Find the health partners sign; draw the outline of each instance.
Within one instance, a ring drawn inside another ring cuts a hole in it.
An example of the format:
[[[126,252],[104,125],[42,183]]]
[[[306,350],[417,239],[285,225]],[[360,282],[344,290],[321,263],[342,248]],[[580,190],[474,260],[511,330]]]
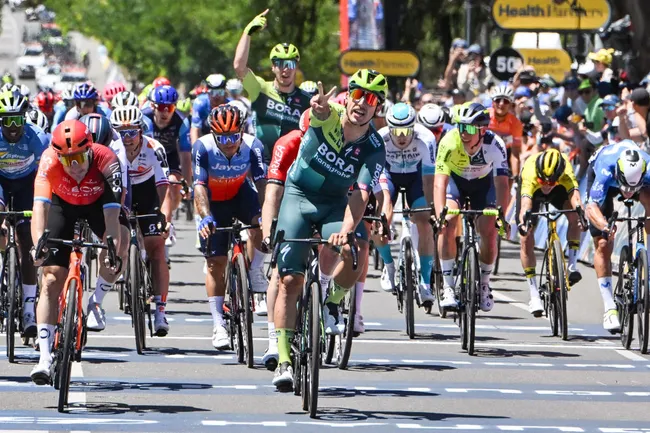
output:
[[[393,77],[412,77],[416,76],[420,68],[420,60],[416,54],[408,51],[385,51],[363,50],[349,50],[342,53],[339,58],[339,67],[343,74],[352,75],[359,69],[373,69],[385,75]]]
[[[492,7],[492,15],[496,24],[503,29],[507,30],[564,32],[580,30],[587,31],[595,31],[609,23],[611,15],[611,8],[607,0],[493,0]]]

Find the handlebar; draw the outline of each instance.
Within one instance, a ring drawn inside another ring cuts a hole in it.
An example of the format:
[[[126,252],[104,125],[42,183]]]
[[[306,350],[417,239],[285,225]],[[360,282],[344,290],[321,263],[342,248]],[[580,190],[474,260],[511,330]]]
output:
[[[32,211],[30,210],[28,211],[6,211],[0,212],[0,217],[13,217],[11,216],[24,217],[31,218],[32,216]]]
[[[499,231],[499,235],[503,236],[505,232],[505,228],[506,224],[502,209],[500,206],[496,208],[487,208],[482,210],[464,209],[450,209],[446,206],[442,209],[438,223],[438,227],[444,227],[446,224],[446,215],[459,215],[480,216],[497,217],[495,224]]]
[[[181,185],[181,195],[185,195],[187,192],[191,192],[193,190],[192,189],[184,178],[179,181],[171,181],[170,179],[169,184],[172,185]]]
[[[118,261],[116,248],[112,236],[107,236],[106,240],[106,244],[91,242],[87,242],[80,239],[67,240],[56,238],[50,238],[50,231],[46,229],[40,239],[39,239],[35,248],[35,258],[39,259],[44,257],[44,250],[47,245],[58,245],[69,246],[76,250],[86,247],[102,249],[107,250],[109,263],[111,267],[115,267]]]
[[[364,221],[373,222],[378,222],[381,224],[382,228],[382,236],[384,236],[390,239],[390,235],[391,235],[386,215],[382,212],[380,216],[379,217],[373,216],[364,216],[363,219]]]
[[[284,230],[280,230],[276,233],[275,242],[271,259],[271,267],[275,267],[277,263],[277,258],[280,252],[281,243],[299,243],[313,245],[325,245],[330,244],[328,240],[320,238],[304,238],[288,239],[284,237]],[[347,235],[347,244],[350,246],[352,258],[352,267],[356,270],[358,266],[358,248],[357,246],[354,232],[349,232]]]
[[[541,217],[546,218],[552,221],[555,221],[564,214],[573,213],[577,213],[583,231],[586,231],[588,227],[588,222],[585,215],[584,209],[580,206],[579,206],[574,209],[552,210],[533,212],[529,209],[525,213],[522,223],[518,226],[518,230],[521,236],[526,236],[532,225],[532,217]]]
[[[424,207],[420,208],[409,208],[397,211],[392,212],[398,214],[410,215],[411,214],[423,212],[430,212],[432,211],[432,207]]]

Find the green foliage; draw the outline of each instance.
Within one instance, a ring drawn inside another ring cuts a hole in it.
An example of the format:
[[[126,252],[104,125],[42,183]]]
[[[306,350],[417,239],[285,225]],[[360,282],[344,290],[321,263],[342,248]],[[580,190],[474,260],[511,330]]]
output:
[[[196,0],[191,3],[175,0],[45,0],[46,6],[57,13],[57,21],[65,31],[74,30],[96,38],[108,48],[111,57],[130,72],[136,79],[149,82],[158,75],[164,74],[174,82],[192,86],[209,74],[220,72],[229,77],[233,76],[232,62],[236,47],[244,27],[258,13],[270,7],[267,29],[254,35],[249,58],[249,67],[259,74],[270,74],[269,52],[272,46],[280,42],[293,42],[301,50],[301,67],[306,77],[332,83],[337,82],[338,36],[338,2],[318,0],[297,0],[289,2],[276,0],[243,0],[237,1],[215,0]]]

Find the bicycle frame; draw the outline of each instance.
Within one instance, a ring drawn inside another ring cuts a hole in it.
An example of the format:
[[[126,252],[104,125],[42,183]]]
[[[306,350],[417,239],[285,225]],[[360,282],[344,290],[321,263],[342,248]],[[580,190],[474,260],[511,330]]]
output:
[[[77,291],[77,324],[76,328],[77,332],[77,336],[75,344],[75,351],[81,350],[83,326],[83,288],[81,274],[81,263],[83,259],[83,254],[81,250],[75,250],[74,247],[70,254],[70,261],[69,272],[65,282],[63,290],[59,297],[59,309],[57,323],[62,323],[65,309],[67,296],[71,281],[76,279],[77,283],[76,289]],[[56,333],[54,346],[59,347],[59,339],[62,333]],[[75,238],[78,236],[75,229]]]

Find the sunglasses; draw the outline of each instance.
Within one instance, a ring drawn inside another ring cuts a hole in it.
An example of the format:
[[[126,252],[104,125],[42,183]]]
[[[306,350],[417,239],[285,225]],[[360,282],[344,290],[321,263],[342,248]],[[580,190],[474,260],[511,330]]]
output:
[[[280,69],[288,69],[292,70],[297,68],[297,64],[296,60],[290,60],[274,59],[272,62],[274,66]]]
[[[501,103],[505,104],[509,104],[511,101],[509,99],[503,98],[498,98],[493,100],[493,102],[496,104],[501,104]]]
[[[174,112],[176,107],[174,104],[153,104],[154,109],[158,111],[167,112]]]
[[[88,99],[83,99],[85,100],[79,100],[75,101],[75,105],[76,105],[80,108],[90,108],[95,106],[95,103],[96,101]]]
[[[225,96],[226,89],[209,89],[208,94],[213,97],[218,96],[220,97]]]
[[[351,89],[349,93],[350,98],[356,102],[364,99],[366,103],[370,106],[376,106],[379,102],[379,98],[376,94],[359,88]]]
[[[16,115],[12,116],[3,116],[1,119],[1,123],[2,127],[4,127],[8,128],[12,126],[14,126],[19,127],[24,125],[26,121],[25,117],[21,115]]]
[[[80,165],[84,163],[88,160],[89,156],[89,152],[87,150],[82,152],[74,154],[68,155],[63,155],[59,154],[58,157],[59,160],[63,166],[70,167],[76,165]]]
[[[557,185],[557,181],[547,181],[540,178],[537,178],[537,180],[540,185],[547,186],[553,186]]]
[[[242,133],[232,133],[234,134],[223,135],[217,134],[213,134],[214,137],[217,142],[218,143],[222,145],[226,145],[230,143],[234,143],[238,142],[241,138],[242,137]]]
[[[590,94],[592,93],[592,89],[582,89],[584,90],[580,90],[577,92],[581,95]]]
[[[141,132],[140,129],[128,129],[124,130],[119,130],[118,132],[121,138],[126,138],[133,139],[137,138],[140,132]]]
[[[458,125],[459,131],[460,133],[475,134],[479,132],[480,128],[479,126],[464,124],[460,124]]]
[[[397,137],[405,137],[410,136],[414,133],[414,128],[412,127],[398,127],[394,128],[390,127],[389,130],[391,134]]]

